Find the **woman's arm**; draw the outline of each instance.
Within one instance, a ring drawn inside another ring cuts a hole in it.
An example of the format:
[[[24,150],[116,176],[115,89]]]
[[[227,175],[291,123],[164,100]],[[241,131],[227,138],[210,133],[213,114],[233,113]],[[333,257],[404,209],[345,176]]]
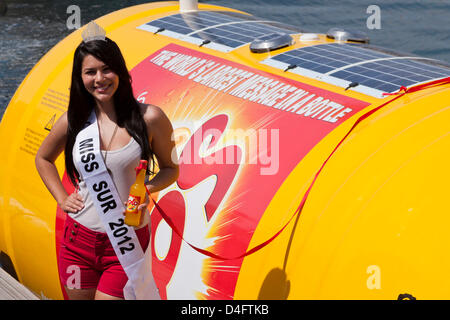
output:
[[[66,113],[64,113],[54,124],[51,131],[44,140],[39,149],[36,155],[35,162],[37,170],[42,180],[63,211],[76,212],[84,207],[81,196],[77,193],[75,193],[68,195],[62,184],[59,174],[55,165],[55,161],[59,155],[63,152],[65,146],[66,140],[68,122]]]
[[[169,186],[176,181],[179,175],[179,170],[178,163],[174,162],[172,158],[172,152],[174,151],[175,145],[172,137],[173,129],[170,121],[163,111],[159,107],[148,105],[144,114],[144,119],[147,125],[149,140],[152,149],[158,162],[159,171],[153,179],[146,184],[150,193],[157,192]]]

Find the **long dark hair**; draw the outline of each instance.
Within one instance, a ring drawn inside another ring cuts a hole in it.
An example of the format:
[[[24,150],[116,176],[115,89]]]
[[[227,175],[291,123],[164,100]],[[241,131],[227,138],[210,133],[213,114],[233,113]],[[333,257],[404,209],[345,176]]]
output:
[[[153,153],[149,144],[146,124],[141,113],[139,104],[134,97],[131,84],[132,80],[127,68],[122,54],[116,43],[107,37],[106,41],[100,40],[92,40],[88,42],[82,42],[75,51],[73,63],[69,102],[67,114],[68,121],[67,138],[65,149],[65,164],[68,177],[75,187],[79,178],[79,174],[74,166],[72,151],[77,134],[82,130],[90,114],[95,106],[95,101],[93,96],[86,89],[81,78],[82,65],[84,58],[88,55],[92,55],[107,65],[119,78],[119,84],[114,96],[114,103],[118,127],[125,127],[127,131],[137,142],[141,148],[141,159],[149,160],[153,165]]]

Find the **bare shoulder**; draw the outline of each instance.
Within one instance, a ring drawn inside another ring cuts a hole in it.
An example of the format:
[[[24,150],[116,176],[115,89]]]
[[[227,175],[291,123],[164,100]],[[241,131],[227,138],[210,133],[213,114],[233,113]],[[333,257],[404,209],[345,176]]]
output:
[[[68,124],[68,119],[67,112],[64,112],[58,119],[55,123],[52,128],[52,131],[55,132],[62,134],[64,134],[67,132]]]
[[[141,111],[143,115],[144,121],[146,122],[147,126],[157,126],[166,125],[170,122],[167,116],[161,108],[157,106],[149,104],[144,104],[140,103]]]

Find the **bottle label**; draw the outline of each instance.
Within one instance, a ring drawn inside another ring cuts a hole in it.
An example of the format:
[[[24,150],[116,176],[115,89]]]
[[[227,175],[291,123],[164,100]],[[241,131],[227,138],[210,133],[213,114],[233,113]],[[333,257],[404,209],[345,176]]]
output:
[[[141,200],[139,196],[135,196],[130,194],[127,203],[127,207],[126,211],[130,213],[138,213],[138,207],[140,203],[140,199]]]

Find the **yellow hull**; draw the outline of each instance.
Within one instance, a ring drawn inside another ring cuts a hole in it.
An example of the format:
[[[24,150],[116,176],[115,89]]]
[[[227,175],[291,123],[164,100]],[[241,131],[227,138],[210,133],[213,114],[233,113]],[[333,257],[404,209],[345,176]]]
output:
[[[395,299],[406,293],[420,299],[450,299],[450,280],[446,280],[446,272],[450,267],[450,235],[447,230],[450,220],[447,198],[450,178],[448,163],[450,155],[450,85],[446,84],[406,95],[389,104],[359,124],[327,163],[317,180],[300,215],[293,220],[281,234],[265,247],[240,261],[235,282],[226,297],[238,299]],[[46,54],[26,77],[8,106],[0,126],[0,232],[0,250],[10,258],[19,281],[38,294],[53,299],[64,298],[58,275],[57,254],[63,218],[57,211],[56,203],[41,181],[34,164],[34,155],[54,122],[67,108],[73,52],[81,40],[80,31],[75,31]],[[163,48],[185,49],[187,53],[215,57],[220,62],[257,71],[291,83],[299,83],[360,102],[362,107],[327,133],[295,165],[269,199],[267,207],[258,216],[249,242],[241,248],[251,248],[265,241],[278,231],[294,213],[318,169],[356,120],[363,114],[392,98],[378,98],[294,73],[285,72],[260,62],[269,57],[270,53],[254,54],[245,45],[230,52],[222,52],[162,35],[154,34],[138,28],[151,20],[177,13],[179,9],[177,2],[159,2],[132,7],[115,12],[96,20],[120,46],[130,70]],[[226,267],[229,262],[222,262],[220,269],[212,259],[198,258],[202,278],[196,283],[182,282],[183,268],[188,275],[189,264],[183,260],[188,249],[183,243],[172,277],[165,282],[166,298],[181,298],[172,292],[177,288],[185,286],[186,297],[207,298],[226,298],[212,293],[213,273]],[[240,106],[227,105],[223,110],[207,109],[199,104],[188,104],[189,87],[169,99],[175,100],[173,109],[161,105],[173,122],[175,130],[182,131],[186,126],[181,122],[204,120],[204,115],[228,114],[228,127],[238,129]],[[195,243],[214,251],[214,242],[219,233],[219,221],[207,218],[204,223],[209,226],[203,240]],[[298,41],[289,48],[279,49],[277,53],[300,47],[335,42],[320,34],[317,40],[305,43]],[[215,89],[193,88],[212,101],[209,106],[221,104],[220,95],[214,100]],[[245,168],[240,167],[230,189],[237,188],[244,176]],[[200,10],[233,10],[201,3]],[[62,155],[56,162],[62,178],[65,164]],[[184,236],[189,241],[195,233],[186,223]],[[176,100],[190,109],[175,111]],[[262,184],[250,191],[255,195],[266,186]],[[174,186],[169,191],[181,192],[182,187]],[[292,136],[292,145],[299,138]],[[154,223],[155,233],[160,223]],[[228,250],[219,251],[226,255]]]

